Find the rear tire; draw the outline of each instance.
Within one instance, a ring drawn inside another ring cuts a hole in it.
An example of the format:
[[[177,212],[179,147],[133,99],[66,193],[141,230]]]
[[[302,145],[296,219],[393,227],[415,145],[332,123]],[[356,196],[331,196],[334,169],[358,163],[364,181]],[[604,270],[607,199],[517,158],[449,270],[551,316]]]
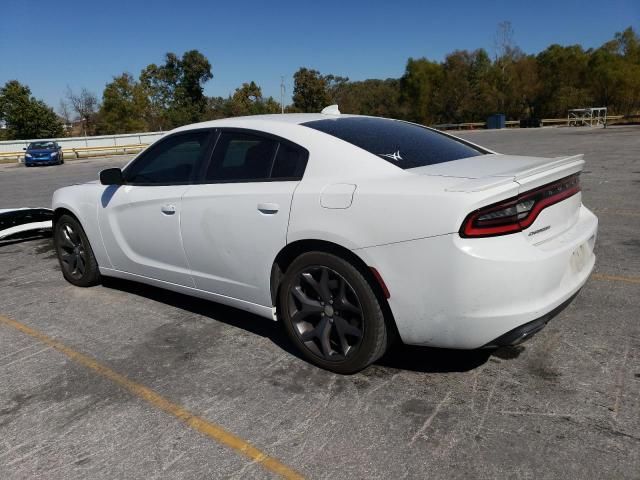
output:
[[[335,255],[323,252],[307,252],[296,258],[286,271],[278,293],[278,314],[290,338],[305,358],[317,366],[340,374],[353,374],[365,368],[384,354],[388,343],[387,328],[380,303],[371,286],[359,270],[347,261]]]
[[[54,245],[62,272],[65,279],[74,285],[82,287],[86,287],[97,285],[100,281],[100,275],[98,265],[86,235],[79,222],[70,215],[66,214],[61,216],[55,224],[54,231]]]

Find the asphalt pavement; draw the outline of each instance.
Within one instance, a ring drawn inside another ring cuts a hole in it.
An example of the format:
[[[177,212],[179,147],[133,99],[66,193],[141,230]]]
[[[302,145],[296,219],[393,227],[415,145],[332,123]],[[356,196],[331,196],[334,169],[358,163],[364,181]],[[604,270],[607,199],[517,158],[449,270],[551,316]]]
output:
[[[169,479],[306,477],[311,478],[497,478],[640,478],[640,127],[613,127],[606,129],[570,128],[462,132],[460,136],[501,152],[553,156],[584,152],[587,164],[582,176],[583,202],[600,217],[596,271],[574,302],[530,341],[517,348],[468,352],[401,346],[358,375],[342,376],[321,370],[300,359],[277,324],[238,310],[129,282],[110,280],[86,290],[64,282],[49,238],[0,242],[0,479],[165,478]],[[96,179],[100,169],[125,164],[127,157],[68,161],[62,166],[31,168],[0,165],[0,207],[49,206],[52,192],[60,186]]]

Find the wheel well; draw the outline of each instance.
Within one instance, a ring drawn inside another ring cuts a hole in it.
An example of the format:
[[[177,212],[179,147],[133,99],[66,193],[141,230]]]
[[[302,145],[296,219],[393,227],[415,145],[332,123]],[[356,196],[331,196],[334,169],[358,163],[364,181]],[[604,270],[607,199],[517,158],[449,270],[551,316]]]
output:
[[[303,253],[314,251],[329,253],[339,257],[349,262],[356,267],[369,283],[379,301],[385,317],[390,327],[393,329],[392,334],[396,334],[397,330],[393,316],[382,287],[369,266],[358,256],[348,249],[342,246],[331,242],[319,240],[301,240],[291,243],[284,247],[277,255],[272,267],[271,278],[271,296],[273,304],[278,308],[278,291],[284,273],[295,259]]]
[[[80,223],[79,220],[75,214],[69,210],[63,207],[62,207],[55,209],[53,216],[53,225],[55,225],[61,216],[66,214],[71,216],[75,219]]]

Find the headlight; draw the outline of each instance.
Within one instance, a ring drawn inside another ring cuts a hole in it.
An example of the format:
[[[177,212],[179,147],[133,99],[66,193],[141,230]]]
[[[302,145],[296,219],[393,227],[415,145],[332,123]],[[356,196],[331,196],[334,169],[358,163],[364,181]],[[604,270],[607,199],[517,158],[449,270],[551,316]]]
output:
[[[26,153],[25,156],[25,158],[32,158],[32,155],[28,153]]]
[[[58,155],[58,152],[52,152],[51,155],[51,157],[54,157]]]

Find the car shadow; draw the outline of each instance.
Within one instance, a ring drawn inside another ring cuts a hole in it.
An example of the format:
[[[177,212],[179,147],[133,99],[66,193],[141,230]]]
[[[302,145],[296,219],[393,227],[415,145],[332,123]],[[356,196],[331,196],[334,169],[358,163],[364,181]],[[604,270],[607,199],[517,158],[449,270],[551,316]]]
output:
[[[210,301],[127,280],[104,277],[102,283],[104,287],[139,296],[212,319],[266,338],[285,351],[306,362],[288,338],[280,322],[273,322],[248,312]],[[402,370],[430,373],[465,372],[474,369],[485,363],[492,354],[492,350],[457,350],[405,345],[398,341],[375,365]]]

